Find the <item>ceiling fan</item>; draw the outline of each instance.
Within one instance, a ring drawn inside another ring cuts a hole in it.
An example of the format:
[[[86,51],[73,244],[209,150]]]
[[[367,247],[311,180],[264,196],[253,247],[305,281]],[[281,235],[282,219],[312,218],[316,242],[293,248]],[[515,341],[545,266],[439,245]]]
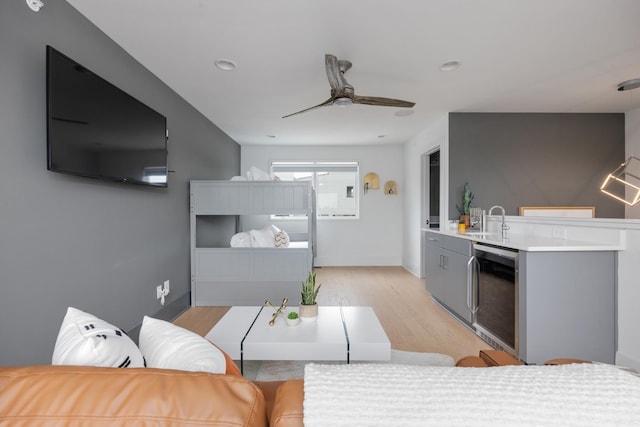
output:
[[[331,105],[344,106],[353,104],[357,104],[406,108],[411,108],[416,104],[412,102],[389,98],[365,96],[359,96],[355,94],[353,86],[348,83],[343,74],[352,67],[352,62],[345,60],[339,60],[333,55],[325,54],[325,65],[327,77],[331,88],[331,97],[322,103],[306,109],[284,116],[285,118],[312,110],[317,108]]]

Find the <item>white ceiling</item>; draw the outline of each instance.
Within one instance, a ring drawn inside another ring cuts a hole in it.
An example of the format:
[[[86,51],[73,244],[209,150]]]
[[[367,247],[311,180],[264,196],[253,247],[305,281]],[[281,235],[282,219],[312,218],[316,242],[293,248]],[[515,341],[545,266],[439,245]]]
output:
[[[617,92],[619,82],[640,77],[640,0],[214,0],[66,0],[119,45],[240,144],[354,144],[403,143],[426,128],[432,120],[448,112],[623,112],[640,107],[640,90]],[[323,63],[326,52],[351,61],[354,67],[344,75],[359,95],[395,98],[416,102],[413,115],[396,117],[397,108],[353,105],[349,107],[325,107],[284,119],[280,117],[325,101],[331,95]],[[238,65],[235,71],[222,71],[213,66],[216,59],[230,59]],[[455,59],[463,64],[457,71],[442,72],[439,65]]]

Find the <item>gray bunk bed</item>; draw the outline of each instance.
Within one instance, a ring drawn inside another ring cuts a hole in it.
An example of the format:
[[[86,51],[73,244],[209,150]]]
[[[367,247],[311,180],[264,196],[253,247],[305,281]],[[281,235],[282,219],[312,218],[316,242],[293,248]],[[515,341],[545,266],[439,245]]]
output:
[[[315,252],[315,202],[310,182],[271,181],[205,181],[199,180],[190,182],[191,276],[191,306],[261,305],[268,299],[277,304],[286,296],[294,304],[298,303],[301,283],[312,269]],[[235,233],[247,231],[247,227],[260,223],[264,225],[271,223],[271,215],[305,215],[307,220],[292,220],[291,227],[300,228],[303,224],[305,231],[289,233],[290,244],[287,248],[265,247],[230,247],[230,241]]]

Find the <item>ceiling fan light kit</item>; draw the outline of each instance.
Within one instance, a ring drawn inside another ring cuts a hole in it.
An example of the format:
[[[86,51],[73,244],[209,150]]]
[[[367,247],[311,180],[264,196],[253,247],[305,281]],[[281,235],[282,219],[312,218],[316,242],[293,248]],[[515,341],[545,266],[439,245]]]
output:
[[[351,99],[351,98],[346,97],[342,97],[334,100],[332,104],[333,105],[340,107],[344,107],[349,106],[353,104],[353,102]]]
[[[353,86],[346,81],[344,75],[352,66],[352,62],[345,60],[338,60],[336,56],[329,54],[325,54],[325,68],[327,76],[331,89],[331,97],[327,100],[319,104],[282,117],[285,118],[312,110],[321,107],[334,105],[344,107],[352,104],[356,104],[376,106],[383,106],[403,108],[412,108],[416,103],[396,99],[379,97],[363,96],[356,95]]]

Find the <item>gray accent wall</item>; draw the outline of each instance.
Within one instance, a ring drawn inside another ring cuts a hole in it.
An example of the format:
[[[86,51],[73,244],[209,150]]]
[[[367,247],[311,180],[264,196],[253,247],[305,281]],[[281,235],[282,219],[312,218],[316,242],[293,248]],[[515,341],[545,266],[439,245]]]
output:
[[[144,315],[169,318],[188,307],[190,287],[189,231],[189,180],[194,179],[228,179],[240,172],[240,146],[170,89],[64,1],[50,1],[37,13],[32,12],[23,0],[0,1],[0,365],[49,364],[60,324],[69,305],[87,311],[128,331],[137,329]],[[169,175],[168,189],[143,187],[53,173],[46,170],[46,92],[45,47],[48,43],[167,117],[169,133],[169,168],[176,172]],[[165,280],[172,281],[165,311],[155,297],[155,287]]]
[[[599,188],[605,177],[625,160],[625,132],[624,113],[589,114],[569,113],[450,113],[449,118],[449,170],[450,186],[449,215],[451,220],[458,217],[456,204],[460,205],[464,184],[468,181],[475,196],[474,206],[488,210],[492,205],[502,205],[508,215],[518,215],[520,206],[595,206],[596,217],[607,218],[624,218],[624,205],[601,193]]]

